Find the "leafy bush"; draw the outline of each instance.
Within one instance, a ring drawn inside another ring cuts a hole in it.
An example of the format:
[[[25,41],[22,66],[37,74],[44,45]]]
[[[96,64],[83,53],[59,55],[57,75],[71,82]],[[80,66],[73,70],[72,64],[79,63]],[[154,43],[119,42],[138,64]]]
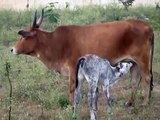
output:
[[[58,8],[57,10],[55,4],[59,3],[57,2],[51,2],[53,3],[48,3],[50,4],[46,6],[45,9],[46,11],[45,12],[46,14],[45,15],[49,20],[51,22],[57,23],[59,19],[59,15],[60,16],[58,12]]]
[[[45,8],[45,18],[43,24],[42,22],[42,27],[45,29],[49,30],[53,30],[53,28],[59,26],[57,25],[66,24],[81,24],[79,25],[89,24],[97,22],[111,21],[115,20],[119,20],[128,18],[132,18],[146,20],[144,19],[148,18],[148,22],[152,25],[155,30],[160,30],[160,13],[159,9],[155,9],[155,7],[151,7],[147,6],[147,7],[143,6],[133,7],[129,9],[128,10],[128,11],[124,10],[121,6],[116,5],[112,5],[100,6],[94,5],[78,8],[78,7],[72,10],[68,9],[70,8],[58,9],[53,5],[57,3],[52,3]],[[2,42],[7,45],[7,41],[9,42],[14,41],[17,37],[17,32],[21,29],[27,26],[32,24],[33,17],[34,15],[34,11],[33,9],[25,11],[18,11],[1,9],[0,12],[0,27],[1,25],[0,32],[0,43]],[[40,9],[37,11],[41,11]],[[3,22],[6,21],[8,22]]]

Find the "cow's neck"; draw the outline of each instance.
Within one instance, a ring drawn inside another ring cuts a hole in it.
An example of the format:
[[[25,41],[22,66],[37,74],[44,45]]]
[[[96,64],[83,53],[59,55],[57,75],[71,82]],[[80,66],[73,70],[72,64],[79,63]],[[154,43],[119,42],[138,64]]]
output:
[[[60,59],[58,54],[56,54],[60,52],[58,50],[62,50],[60,49],[57,50],[56,48],[57,47],[56,45],[58,44],[55,44],[56,40],[55,42],[54,37],[52,33],[50,32],[38,31],[38,45],[37,45],[38,47],[36,49],[36,57],[42,61],[48,68],[49,69],[53,69],[60,72],[61,64],[62,64],[62,60]]]

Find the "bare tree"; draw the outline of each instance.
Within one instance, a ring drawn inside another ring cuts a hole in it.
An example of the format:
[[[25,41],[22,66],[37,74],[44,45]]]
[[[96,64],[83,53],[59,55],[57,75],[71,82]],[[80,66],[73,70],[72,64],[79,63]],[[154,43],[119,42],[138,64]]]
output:
[[[120,2],[124,5],[125,9],[128,10],[128,7],[131,6],[132,6],[132,5],[135,0],[117,0]]]
[[[27,0],[26,8],[28,9],[29,7],[29,0]]]
[[[156,5],[156,9],[160,9],[160,1],[155,3]]]

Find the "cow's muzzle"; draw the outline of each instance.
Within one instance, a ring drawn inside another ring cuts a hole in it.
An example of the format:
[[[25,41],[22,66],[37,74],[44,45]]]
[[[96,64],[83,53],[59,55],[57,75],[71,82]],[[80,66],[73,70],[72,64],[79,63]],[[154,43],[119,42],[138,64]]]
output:
[[[14,54],[18,54],[16,48],[13,47],[13,49],[12,47],[10,51]]]

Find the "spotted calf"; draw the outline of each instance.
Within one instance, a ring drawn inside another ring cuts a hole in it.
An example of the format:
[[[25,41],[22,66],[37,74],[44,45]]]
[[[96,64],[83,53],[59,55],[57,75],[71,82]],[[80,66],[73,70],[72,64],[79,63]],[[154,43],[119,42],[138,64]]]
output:
[[[74,96],[74,110],[73,117],[75,117],[76,111],[76,107],[79,102],[80,97],[80,93],[81,83],[83,79],[86,79],[89,85],[88,97],[88,101],[90,113],[90,119],[92,120],[96,120],[97,101],[98,99],[98,90],[97,85],[98,83],[102,85],[103,90],[108,107],[108,113],[111,114],[112,112],[112,107],[110,99],[109,87],[110,87],[114,84],[124,75],[128,73],[128,72],[135,62],[133,60],[127,59],[122,60],[114,65],[111,65],[109,61],[105,59],[103,59],[95,55],[88,54],[80,58],[79,59],[77,63],[76,80],[76,84]]]

